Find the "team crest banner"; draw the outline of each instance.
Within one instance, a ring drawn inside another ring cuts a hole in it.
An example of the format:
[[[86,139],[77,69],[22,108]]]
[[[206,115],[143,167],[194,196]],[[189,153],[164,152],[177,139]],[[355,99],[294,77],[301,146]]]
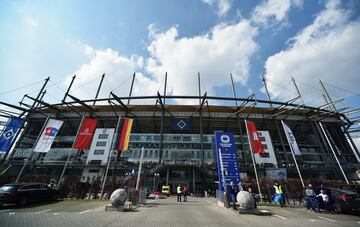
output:
[[[23,125],[25,121],[24,119],[19,118],[15,117],[11,117],[11,118],[5,129],[1,135],[0,138],[0,152],[4,152],[7,153],[11,148],[12,142],[17,132]]]
[[[43,152],[45,153],[49,151],[56,136],[59,130],[63,123],[61,120],[49,119],[34,149],[34,152]]]

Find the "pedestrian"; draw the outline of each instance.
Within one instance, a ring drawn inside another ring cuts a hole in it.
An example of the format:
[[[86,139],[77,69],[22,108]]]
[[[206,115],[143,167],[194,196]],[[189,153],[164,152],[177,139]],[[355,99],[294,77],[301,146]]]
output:
[[[183,188],[182,193],[183,191],[183,201],[186,202],[187,202],[188,187],[185,185]]]
[[[277,182],[275,182],[274,187],[275,191],[275,195],[274,200],[275,202],[279,202],[279,203],[281,207],[285,207],[285,203],[284,192],[282,186]]]
[[[251,187],[249,187],[248,190],[249,193],[253,196],[254,200],[254,209],[258,208],[257,207],[256,197],[254,192],[253,192]]]
[[[182,195],[182,189],[180,184],[178,184],[177,189],[177,201],[180,202],[181,202],[182,198],[181,199]]]
[[[231,201],[233,205],[233,209],[236,209],[236,197],[238,192],[237,187],[236,188],[234,184],[231,180],[230,185],[230,201]]]
[[[330,211],[330,202],[329,197],[326,193],[324,189],[321,189],[319,194],[315,197],[321,197],[322,201],[323,201],[324,207],[327,211]]]
[[[316,212],[320,212],[320,211],[316,197],[316,195],[312,187],[312,184],[308,184],[308,186],[305,190],[305,199],[307,203],[307,205],[308,211],[314,210],[312,211]]]

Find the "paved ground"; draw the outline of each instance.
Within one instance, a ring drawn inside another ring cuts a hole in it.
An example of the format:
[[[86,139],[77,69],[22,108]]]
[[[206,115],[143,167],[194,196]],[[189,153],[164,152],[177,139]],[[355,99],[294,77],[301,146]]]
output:
[[[112,211],[104,212],[104,206],[109,202],[92,200],[88,201],[63,201],[52,204],[38,205],[25,208],[19,208],[12,206],[0,207],[0,226],[63,226],[142,226],[170,226],[174,227],[179,226],[275,226],[304,226],[308,227],[315,226],[326,226],[330,227],[335,226],[360,226],[360,216],[354,215],[324,214],[316,214],[309,212],[302,208],[283,208],[272,206],[264,206],[259,208],[270,210],[274,214],[271,216],[266,216],[240,215],[230,209],[224,209],[217,206],[215,199],[195,198],[189,197],[187,203],[177,203],[175,197],[171,197],[166,199],[148,201],[147,205],[139,208],[131,212],[116,212]]]

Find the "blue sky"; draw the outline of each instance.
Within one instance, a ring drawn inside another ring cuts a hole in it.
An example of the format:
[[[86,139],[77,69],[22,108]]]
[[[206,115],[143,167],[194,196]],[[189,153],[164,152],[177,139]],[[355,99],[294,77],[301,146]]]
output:
[[[247,1],[223,0],[196,0],[178,1],[160,0],[148,1],[117,1],[0,1],[0,73],[2,80],[0,84],[0,100],[13,103],[18,102],[25,93],[35,94],[40,87],[41,83],[12,92],[7,91],[39,81],[51,75],[51,80],[45,100],[51,103],[59,102],[73,74],[78,74],[71,94],[83,98],[93,98],[101,73],[107,73],[100,97],[107,97],[111,89],[120,96],[128,93],[132,71],[138,72],[133,95],[153,95],[158,90],[163,88],[164,73],[168,72],[168,94],[197,94],[197,71],[201,74],[202,91],[211,95],[232,96],[229,74],[232,73],[236,82],[237,95],[243,97],[255,92],[257,98],[266,99],[259,76],[266,75],[272,99],[289,100],[297,95],[291,80],[291,76],[295,77],[306,104],[318,106],[324,103],[318,80],[323,80],[334,100],[345,97],[348,105],[359,108],[358,88],[360,84],[360,43],[360,23],[359,19],[360,3],[354,0],[344,1],[280,0]]]

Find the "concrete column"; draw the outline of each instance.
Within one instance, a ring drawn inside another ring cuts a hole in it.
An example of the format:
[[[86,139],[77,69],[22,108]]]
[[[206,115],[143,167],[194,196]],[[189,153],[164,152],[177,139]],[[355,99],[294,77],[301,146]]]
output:
[[[193,177],[193,183],[192,181],[193,185],[193,193],[197,192],[196,191],[195,184],[196,174],[195,176],[196,172],[195,174],[195,168],[193,168],[193,175],[192,173]]]
[[[169,185],[169,167],[167,168],[166,177],[166,185]]]

